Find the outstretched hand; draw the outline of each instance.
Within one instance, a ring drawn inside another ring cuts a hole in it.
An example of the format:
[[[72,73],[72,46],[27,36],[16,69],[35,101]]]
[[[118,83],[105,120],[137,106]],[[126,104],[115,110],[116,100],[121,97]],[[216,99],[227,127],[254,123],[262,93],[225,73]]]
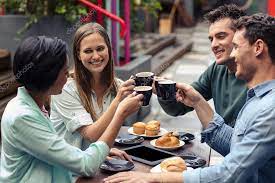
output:
[[[130,94],[133,93],[135,85],[134,86],[135,82],[133,79],[129,79],[127,80],[121,84],[120,88],[118,90],[116,98],[117,98],[119,102],[121,101]]]
[[[144,96],[141,94],[136,95],[136,94],[134,91],[133,93],[128,95],[125,99],[120,102],[117,109],[117,112],[121,115],[126,118],[126,117],[135,112],[139,110],[139,109],[142,105],[142,100]]]
[[[151,180],[152,178],[149,173],[135,172],[129,171],[131,172],[122,172],[108,177],[104,179],[104,183],[137,183],[149,183],[153,182]]]
[[[177,83],[176,86],[178,90],[177,89],[176,97],[177,101],[178,101],[185,104],[186,105],[194,108],[201,100],[202,99],[204,99],[199,92],[198,92],[190,85],[182,83]]]
[[[132,158],[124,151],[120,150],[116,148],[111,148],[109,155],[112,156],[116,156],[120,158],[121,159],[125,159],[125,160],[133,162]]]

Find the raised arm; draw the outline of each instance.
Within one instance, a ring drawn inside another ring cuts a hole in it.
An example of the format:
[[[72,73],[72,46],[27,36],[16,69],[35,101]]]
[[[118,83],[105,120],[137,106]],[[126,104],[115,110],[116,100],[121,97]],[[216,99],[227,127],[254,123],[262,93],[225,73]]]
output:
[[[128,80],[123,83],[118,91],[117,95],[108,108],[96,121],[93,121],[90,114],[87,111],[82,104],[79,97],[78,92],[76,92],[76,89],[71,86],[65,86],[61,95],[52,97],[52,103],[51,120],[56,121],[62,121],[66,127],[67,130],[72,133],[78,131],[84,139],[91,141],[96,141],[102,134],[110,123],[114,115],[120,101],[132,91],[134,87],[133,85],[134,81],[132,80]]]
[[[92,176],[95,174],[99,167],[105,159],[109,152],[109,147],[111,147],[116,136],[125,118],[130,114],[138,110],[142,103],[141,100],[143,96],[139,95],[135,96],[131,94],[131,95],[123,100],[119,105],[115,115],[111,122],[97,142],[91,144],[85,151],[81,151],[80,149],[70,145],[61,137],[57,135],[51,124],[51,122],[46,119],[41,117],[41,112],[34,113],[33,111],[27,112],[15,119],[15,122],[11,129],[15,135],[15,140],[13,143],[20,149],[43,161],[53,165],[58,165],[64,167],[69,170],[85,176]],[[37,119],[42,119],[38,121]]]
[[[215,67],[214,63],[210,66],[209,66],[205,72],[201,74],[201,75],[198,80],[192,83],[191,86],[202,95],[205,100],[209,100],[212,98],[211,83],[211,79],[213,71]],[[166,113],[173,116],[177,116],[186,114],[186,113],[191,111],[194,110],[193,107],[188,106],[183,103],[174,101],[167,101],[163,100],[160,98],[158,98],[158,100],[161,106]]]

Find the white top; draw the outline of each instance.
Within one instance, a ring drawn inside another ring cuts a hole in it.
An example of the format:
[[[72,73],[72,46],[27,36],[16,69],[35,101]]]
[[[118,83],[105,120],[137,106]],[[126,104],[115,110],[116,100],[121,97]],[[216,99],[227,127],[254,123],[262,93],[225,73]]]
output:
[[[83,126],[89,125],[93,123],[93,120],[91,116],[86,110],[82,104],[77,89],[76,84],[74,79],[69,79],[65,85],[61,94],[57,95],[51,97],[51,109],[50,118],[58,134],[63,137],[70,144],[83,150],[84,150],[89,146],[91,142],[85,140],[77,130],[79,128]],[[115,97],[115,95],[111,92],[104,95],[103,100],[102,108],[99,107],[97,103],[97,96],[93,91],[91,94],[91,98],[94,109],[97,116],[101,116],[108,108]],[[121,79],[114,78],[119,88],[122,83]]]

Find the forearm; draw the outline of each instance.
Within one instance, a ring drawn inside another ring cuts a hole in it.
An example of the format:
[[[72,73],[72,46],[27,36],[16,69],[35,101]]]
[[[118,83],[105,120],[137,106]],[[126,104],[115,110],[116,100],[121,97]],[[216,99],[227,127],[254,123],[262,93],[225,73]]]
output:
[[[113,144],[114,140],[116,137],[120,129],[122,124],[124,121],[126,117],[118,112],[116,112],[113,117],[113,118],[110,123],[101,136],[98,140],[100,141],[104,141],[110,148]]]
[[[183,177],[182,173],[178,173],[170,172],[168,173],[154,173],[147,175],[149,176],[151,180],[150,182],[165,183],[183,183]]]
[[[87,126],[82,127],[80,130],[81,135],[86,139],[92,141],[96,141],[101,136],[108,126],[113,118],[119,103],[116,99],[114,100],[113,100],[111,104],[108,108],[103,114],[103,115],[99,117],[99,119],[92,124]]]
[[[199,119],[200,120],[202,125],[204,129],[207,128],[210,122],[213,118],[214,113],[212,109],[209,104],[208,104],[206,100],[202,99],[194,106],[194,108],[195,110]]]

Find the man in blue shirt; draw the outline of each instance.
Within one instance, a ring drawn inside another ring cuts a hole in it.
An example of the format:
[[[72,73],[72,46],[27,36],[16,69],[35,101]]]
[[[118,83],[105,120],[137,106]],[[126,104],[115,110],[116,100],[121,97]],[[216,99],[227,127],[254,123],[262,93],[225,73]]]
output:
[[[222,163],[214,166],[186,171],[182,173],[177,173],[173,172],[157,174],[136,173],[132,172],[122,173],[109,177],[104,181],[109,183],[120,182],[135,182],[136,179],[143,183],[152,182],[182,182],[186,183],[209,182],[213,183],[228,182],[236,182],[240,183],[251,182],[275,182],[275,106],[275,18],[264,14],[254,14],[256,15],[242,17],[236,22],[235,26],[237,30],[234,36],[233,41],[234,48],[231,54],[237,64],[236,77],[245,80],[249,89],[247,93],[246,103],[240,111],[236,120],[236,124],[234,129],[225,123],[224,119],[218,114],[214,112],[206,101],[192,86],[181,83],[177,83],[177,87],[181,89],[177,94],[177,100],[184,103],[186,105],[194,108],[203,126],[202,141],[206,142],[224,155],[226,155]]]

